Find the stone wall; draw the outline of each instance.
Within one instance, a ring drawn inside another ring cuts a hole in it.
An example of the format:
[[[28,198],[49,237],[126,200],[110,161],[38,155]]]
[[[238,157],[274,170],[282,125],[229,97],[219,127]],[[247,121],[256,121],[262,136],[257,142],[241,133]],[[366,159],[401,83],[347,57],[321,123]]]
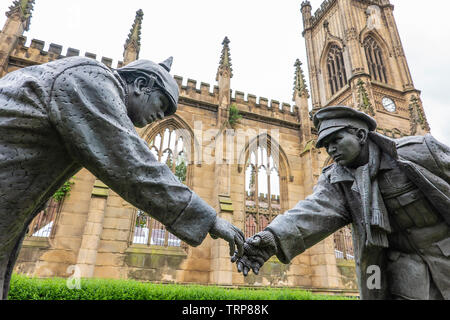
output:
[[[338,269],[341,279],[342,286],[346,289],[350,289],[357,290],[358,288],[356,274],[355,268],[356,270],[356,268],[354,260],[351,260],[337,259],[337,263]]]

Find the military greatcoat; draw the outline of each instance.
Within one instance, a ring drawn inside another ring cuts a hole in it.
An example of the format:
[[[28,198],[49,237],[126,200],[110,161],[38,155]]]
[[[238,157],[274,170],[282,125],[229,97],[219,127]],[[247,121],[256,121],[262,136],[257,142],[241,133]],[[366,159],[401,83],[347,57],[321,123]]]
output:
[[[417,199],[417,205],[423,205],[420,199],[411,198],[420,193],[425,197],[430,209],[406,207],[413,210],[417,221],[425,221],[427,217],[420,217],[431,211],[440,216],[433,222],[440,222],[435,225],[404,230],[399,234],[404,247],[410,248],[411,252],[399,252],[390,248],[380,248],[366,245],[366,225],[362,216],[363,204],[354,178],[341,166],[336,164],[326,167],[321,175],[312,195],[301,201],[292,209],[274,219],[267,229],[274,234],[279,248],[277,255],[281,262],[288,263],[296,256],[344,226],[352,223],[356,268],[361,299],[390,299],[393,292],[409,291],[410,298],[429,299],[429,284],[434,284],[444,299],[450,299],[450,149],[436,140],[431,135],[401,138],[396,140],[371,132],[368,137],[379,147],[385,158],[392,160],[392,165],[387,161],[381,164],[380,170],[391,170],[396,167],[417,190],[408,194],[407,199],[395,199],[398,203],[408,205]],[[381,274],[380,287],[368,286],[369,277],[373,275],[371,266],[378,266]],[[392,238],[391,243],[399,242]],[[413,277],[408,272],[414,273]]]
[[[25,68],[9,73],[0,80],[0,300],[6,298],[11,274],[27,228],[34,217],[60,186],[84,166],[127,201],[150,214],[165,225],[169,231],[192,246],[196,246],[201,243],[216,220],[216,212],[174,176],[167,166],[158,162],[150,151],[144,140],[140,138],[127,114],[125,84],[118,74],[101,63],[89,58],[71,57],[42,65]]]

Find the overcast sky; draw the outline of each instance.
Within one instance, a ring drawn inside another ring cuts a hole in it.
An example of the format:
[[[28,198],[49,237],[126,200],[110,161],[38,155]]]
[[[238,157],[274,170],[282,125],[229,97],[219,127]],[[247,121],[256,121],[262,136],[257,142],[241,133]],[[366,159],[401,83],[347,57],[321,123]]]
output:
[[[86,51],[97,54],[98,61],[103,56],[114,59],[113,68],[122,57],[124,44],[138,9],[144,10],[141,53],[139,57],[161,62],[169,56],[174,56],[172,74],[182,76],[185,84],[188,78],[216,85],[215,78],[224,37],[229,36],[234,76],[231,85],[232,89],[292,104],[294,72],[294,62],[298,57],[304,64],[304,69],[307,73],[305,46],[300,8],[302,0],[229,0],[225,1],[211,0],[169,0],[159,1],[137,0],[82,0],[72,1],[50,0],[36,0],[30,31],[26,32],[28,46],[33,38],[46,41],[45,51],[51,42],[62,45],[64,55],[68,47],[79,49],[82,56]],[[420,0],[390,0],[395,7],[394,13],[416,88],[421,90],[424,107],[434,135],[450,146],[450,113],[447,105],[450,100],[450,88],[444,76],[450,74],[449,52],[450,2],[439,0],[426,1]],[[4,14],[13,0],[0,0],[0,27],[6,19]],[[314,11],[320,6],[322,0],[310,0]]]

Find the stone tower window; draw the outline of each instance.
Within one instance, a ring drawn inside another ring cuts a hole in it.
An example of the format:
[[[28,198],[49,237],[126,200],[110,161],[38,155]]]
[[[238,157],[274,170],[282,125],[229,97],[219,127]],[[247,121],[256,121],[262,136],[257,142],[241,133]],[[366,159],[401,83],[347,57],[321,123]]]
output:
[[[177,130],[174,126],[164,126],[158,129],[151,139],[149,143],[150,150],[158,161],[166,164],[180,181],[186,185],[188,164],[186,153],[185,137],[181,134],[182,130]],[[141,244],[170,247],[178,247],[182,246],[182,241],[166,230],[165,226],[158,221],[149,216],[141,210],[137,210],[133,241],[134,244]]]
[[[343,50],[336,45],[332,45],[330,48],[327,59],[327,67],[328,81],[331,93],[332,96],[348,83],[345,68],[343,56]]]
[[[260,231],[264,230],[267,226],[275,217],[281,213],[280,188],[280,177],[278,164],[275,160],[277,157],[272,156],[269,148],[262,146],[259,146],[250,152],[245,172],[245,210],[246,214],[245,223],[245,234],[246,238],[251,236]]]
[[[376,41],[370,36],[365,39],[363,44],[365,51],[370,73],[373,80],[385,83],[387,83],[387,76],[386,67],[384,63],[383,54],[381,49]]]

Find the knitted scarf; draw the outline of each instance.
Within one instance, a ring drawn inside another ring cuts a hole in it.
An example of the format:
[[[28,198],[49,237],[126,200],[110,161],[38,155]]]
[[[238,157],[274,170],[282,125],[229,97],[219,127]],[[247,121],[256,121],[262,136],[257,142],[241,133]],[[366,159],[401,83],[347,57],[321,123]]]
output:
[[[389,221],[389,216],[379,189],[377,175],[380,167],[381,151],[377,145],[369,139],[369,161],[366,165],[359,167],[355,170],[352,169],[358,189],[361,196],[364,224],[366,232],[366,246],[369,247],[373,246],[385,248],[389,247],[389,244],[387,234],[391,233],[391,227]]]

